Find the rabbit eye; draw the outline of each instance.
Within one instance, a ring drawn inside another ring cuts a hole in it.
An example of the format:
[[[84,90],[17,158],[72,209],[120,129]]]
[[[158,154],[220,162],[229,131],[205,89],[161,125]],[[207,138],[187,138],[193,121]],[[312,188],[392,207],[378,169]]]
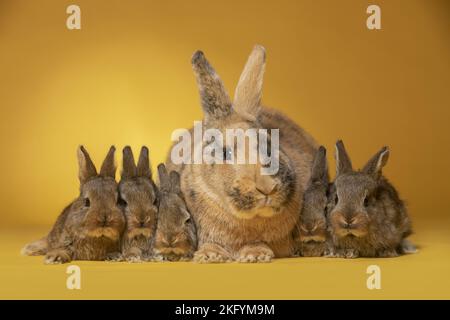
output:
[[[191,218],[189,218],[185,220],[185,224],[187,224],[191,223]]]
[[[364,202],[364,206],[367,207],[369,206],[369,201],[368,197],[365,197]]]
[[[85,198],[84,201],[84,206],[86,207],[90,207],[90,199],[89,198]]]
[[[337,205],[339,200],[338,196],[336,194],[335,199],[335,205]]]
[[[119,197],[117,201],[117,203],[119,206],[123,206],[123,207],[127,206],[127,202],[122,198]]]

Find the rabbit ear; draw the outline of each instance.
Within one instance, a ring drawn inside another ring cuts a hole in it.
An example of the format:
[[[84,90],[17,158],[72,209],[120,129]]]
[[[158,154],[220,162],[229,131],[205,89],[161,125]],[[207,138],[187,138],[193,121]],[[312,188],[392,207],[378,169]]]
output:
[[[97,172],[95,167],[88,153],[84,147],[85,146],[79,146],[78,150],[77,151],[77,155],[79,166],[79,179],[81,184],[84,184],[88,179],[97,175]]]
[[[149,151],[147,147],[146,146],[142,146],[137,166],[137,175],[143,177],[147,177],[151,178],[151,173],[149,155]]]
[[[265,69],[265,48],[259,45],[256,45],[253,50],[248,59],[244,69],[241,75],[237,86],[235,92],[233,107],[239,114],[243,115],[251,120],[255,120],[259,110],[261,101],[263,82],[263,77]]]
[[[313,163],[311,177],[311,182],[314,183],[319,182],[317,183],[322,183],[326,185],[328,185],[329,180],[327,163],[326,156],[326,149],[322,146],[321,145],[316,153]]]
[[[100,170],[100,175],[106,177],[110,177],[115,178],[115,175],[116,169],[114,156],[115,152],[115,147],[111,146],[105,159],[104,160]]]
[[[133,154],[132,150],[130,146],[126,146],[123,150],[123,167],[121,175],[122,180],[123,179],[127,179],[135,177],[137,175],[137,171]]]
[[[170,174],[170,180],[171,188],[172,192],[179,194],[181,193],[180,178],[180,177],[179,173],[175,171],[171,171]]]
[[[191,61],[198,85],[201,98],[201,102],[204,112],[206,120],[216,119],[220,119],[230,115],[232,111],[231,102],[222,81],[205,57],[202,51],[196,51],[193,56]]]
[[[166,192],[170,191],[171,187],[171,184],[169,180],[169,176],[166,169],[165,165],[161,163],[162,164],[159,164],[157,169],[158,169],[159,178],[160,188],[161,191],[166,191]]]
[[[345,149],[345,147],[341,139],[336,144],[336,151],[335,155],[336,161],[336,174],[339,175],[345,173],[351,172],[353,170],[351,161]]]
[[[389,156],[389,147],[385,146],[372,157],[364,167],[362,171],[368,174],[373,175],[376,177],[380,176],[382,172],[382,169],[386,164],[388,160]]]

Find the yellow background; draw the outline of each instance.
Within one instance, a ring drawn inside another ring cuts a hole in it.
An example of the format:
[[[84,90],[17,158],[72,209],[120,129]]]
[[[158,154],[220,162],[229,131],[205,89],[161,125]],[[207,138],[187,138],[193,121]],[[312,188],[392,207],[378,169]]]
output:
[[[0,136],[2,180],[0,187],[0,269],[0,297],[129,298],[381,298],[423,297],[450,298],[450,211],[449,193],[450,131],[450,5],[448,1],[181,1],[14,1],[0,0]],[[78,193],[76,146],[84,144],[98,166],[112,143],[120,149],[129,143],[136,152],[142,144],[149,145],[153,168],[164,159],[170,144],[170,135],[174,129],[189,126],[202,117],[197,89],[190,65],[190,57],[195,50],[202,49],[222,78],[231,95],[250,50],[255,43],[265,45],[268,55],[263,102],[286,113],[329,149],[330,168],[334,168],[333,144],[339,137],[345,141],[355,166],[360,166],[383,145],[390,145],[392,152],[385,174],[392,180],[408,203],[417,234],[412,238],[422,247],[420,254],[393,259],[347,261],[316,259],[289,259],[262,266],[235,265],[203,266],[192,264],[156,264],[136,265],[80,262],[87,282],[80,293],[65,290],[65,267],[42,266],[40,258],[18,257],[21,245],[45,233],[62,208]],[[365,288],[365,268],[375,262],[385,270],[383,290],[373,292]],[[369,4],[379,4],[382,11],[382,30],[371,31],[366,28],[366,9]],[[81,6],[82,30],[67,30],[66,25],[66,8],[70,3]]]

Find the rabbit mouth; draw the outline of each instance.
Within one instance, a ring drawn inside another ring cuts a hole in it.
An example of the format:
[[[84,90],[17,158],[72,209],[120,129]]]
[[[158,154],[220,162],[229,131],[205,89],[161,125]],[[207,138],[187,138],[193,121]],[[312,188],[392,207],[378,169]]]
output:
[[[130,230],[128,230],[127,235],[127,237],[131,239],[134,238],[142,236],[148,239],[149,238],[151,237],[152,231],[150,228],[144,227],[140,227],[138,228],[134,228]]]
[[[119,232],[115,229],[110,227],[99,227],[97,228],[89,230],[87,234],[88,237],[97,238],[104,237],[113,240],[118,240],[119,236]]]
[[[158,260],[165,261],[178,261],[188,257],[189,256],[186,252],[186,251],[180,248],[172,248],[168,247],[170,248],[165,248],[155,249],[155,254],[158,258]]]
[[[305,244],[314,244],[321,243],[325,242],[326,238],[324,236],[316,235],[317,236],[313,236],[303,237],[301,241]]]
[[[259,207],[249,210],[233,210],[232,213],[235,217],[242,219],[246,219],[246,220],[255,218],[256,217],[269,218],[274,216],[280,213],[280,211],[277,207],[267,206],[262,206],[264,207]]]
[[[366,234],[367,233],[363,230],[359,229],[354,228],[356,229],[342,229],[339,231],[339,235],[342,239],[343,238],[351,239],[364,237]]]

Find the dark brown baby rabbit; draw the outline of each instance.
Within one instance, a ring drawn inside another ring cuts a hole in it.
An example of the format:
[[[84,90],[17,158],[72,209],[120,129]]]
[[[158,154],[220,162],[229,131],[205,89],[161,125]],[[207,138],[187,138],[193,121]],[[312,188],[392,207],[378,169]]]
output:
[[[359,256],[366,257],[393,257],[399,254],[414,251],[414,246],[404,239],[411,234],[411,223],[405,206],[395,189],[382,174],[382,168],[386,165],[389,154],[389,149],[384,147],[370,159],[361,171],[354,171],[349,157],[342,141],[337,141],[336,146],[336,178],[330,196],[328,219],[333,247],[330,255],[335,257],[354,258]]]
[[[46,254],[44,263],[51,264],[64,263],[74,260],[104,260],[110,255],[116,254],[120,249],[120,238],[125,226],[125,219],[118,205],[118,188],[115,180],[114,147],[111,147],[98,174],[89,155],[82,145],[78,150],[80,189],[80,196],[66,207],[60,215],[52,229],[45,239],[39,240],[28,245],[21,251],[25,254],[32,255],[37,253]]]
[[[300,216],[297,242],[298,246],[298,255],[311,257],[324,255],[327,248],[327,228],[326,213],[329,179],[326,156],[326,149],[321,145],[316,153],[311,171],[311,176],[303,196],[303,207]]]
[[[138,262],[146,260],[150,257],[156,228],[158,205],[158,191],[155,184],[152,179],[152,175],[150,167],[149,154],[148,147],[142,146],[138,162],[136,166],[133,154],[131,148],[128,146],[123,149],[123,169],[119,186],[120,202],[125,214],[127,224],[122,241],[122,254],[121,258],[131,262]]]
[[[197,247],[196,232],[195,225],[187,208],[180,187],[180,177],[178,173],[173,171],[168,174],[164,164],[159,164],[158,169],[160,185],[160,194],[157,229],[154,250],[155,260],[166,260],[171,261],[184,260],[190,260]]]

